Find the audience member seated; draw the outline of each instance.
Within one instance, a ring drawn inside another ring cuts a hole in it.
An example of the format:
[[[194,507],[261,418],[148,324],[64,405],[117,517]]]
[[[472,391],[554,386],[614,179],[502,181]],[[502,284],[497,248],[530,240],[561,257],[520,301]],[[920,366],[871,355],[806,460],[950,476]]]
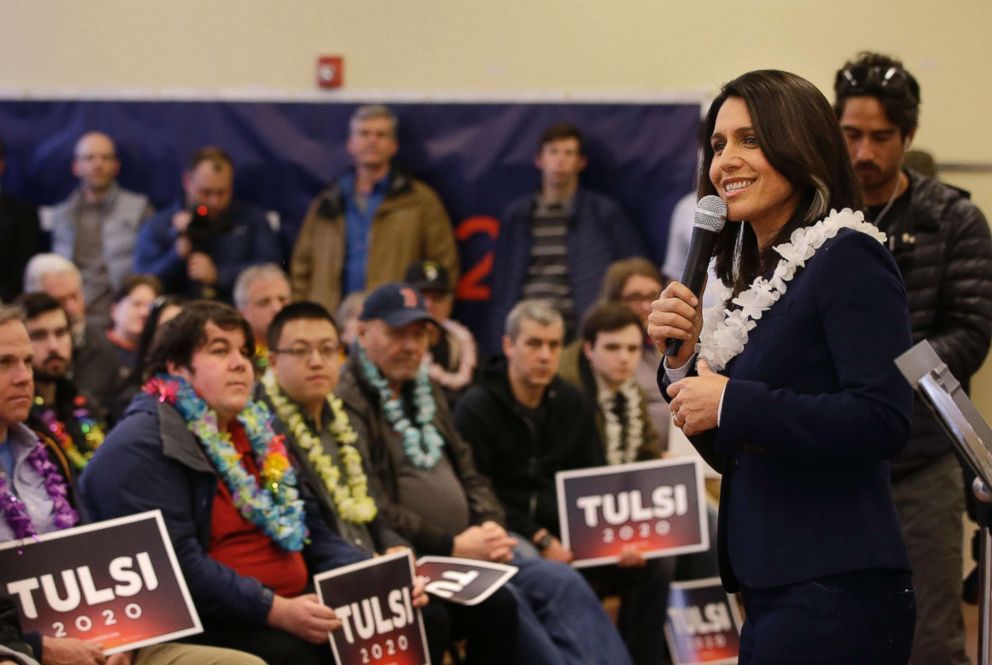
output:
[[[364,304],[366,295],[364,291],[350,293],[343,301],[336,311],[336,320],[338,321],[341,333],[341,352],[342,358],[346,358],[350,353],[351,349],[357,341],[358,319]]]
[[[131,373],[121,390],[117,411],[123,413],[135,395],[140,392],[146,378],[145,373],[152,344],[157,331],[181,312],[187,301],[183,297],[171,295],[163,295],[155,299],[149,308],[147,317],[139,338],[135,354],[135,364]]]
[[[152,305],[162,292],[161,282],[155,276],[138,274],[127,277],[115,296],[111,311],[112,326],[105,334],[113,346],[119,361],[121,381],[126,384],[137,363],[138,345]]]
[[[217,147],[204,147],[195,154],[183,179],[186,201],[175,204],[154,216],[141,227],[135,249],[134,264],[137,272],[154,274],[163,282],[166,292],[201,298],[229,300],[237,275],[251,265],[281,261],[278,238],[268,222],[265,212],[256,206],[233,198],[234,165],[228,154]]]
[[[561,354],[559,375],[562,380],[581,391],[593,407],[598,434],[602,443],[607,464],[620,464],[660,458],[662,453],[660,436],[648,415],[644,389],[639,386],[634,377],[643,348],[643,331],[641,319],[629,309],[617,303],[604,303],[595,306],[588,312],[581,327],[578,344],[570,346]]]
[[[73,473],[65,456],[49,439],[39,436],[24,424],[32,404],[32,358],[37,352],[17,309],[0,306],[0,499],[7,508],[0,512],[0,542],[23,539],[75,526],[80,522],[68,479]],[[97,644],[76,639],[46,636],[36,633],[22,635],[13,599],[0,593],[0,644],[21,654],[32,655],[43,665],[91,665],[107,663],[111,665],[227,665],[261,665],[261,661],[240,652],[205,648],[180,644],[164,644],[144,648],[138,651],[105,657]],[[0,663],[10,655],[0,651]]]
[[[609,267],[603,281],[601,296],[602,302],[619,303],[633,311],[640,320],[642,332],[642,351],[635,372],[635,380],[644,392],[652,425],[659,436],[661,449],[666,450],[670,419],[670,410],[657,387],[657,373],[663,355],[647,335],[647,323],[651,308],[651,303],[659,297],[666,280],[651,261],[638,257],[616,261]],[[566,349],[565,353],[578,355],[578,346],[582,343],[577,341],[575,350]]]
[[[339,399],[332,392],[339,380],[341,363],[337,325],[325,308],[317,303],[303,301],[289,305],[276,315],[269,329],[270,369],[262,378],[265,397],[277,419],[275,428],[284,434],[301,479],[317,499],[325,519],[343,538],[371,555],[408,549],[410,544],[388,525],[369,492],[367,476],[356,435]],[[510,590],[501,589],[479,605],[468,607],[442,602],[431,603],[430,609],[445,613],[445,624],[453,620],[456,636],[468,638],[468,663],[500,664],[526,661],[516,654],[539,653],[540,645],[531,645],[517,639],[517,604]],[[437,652],[435,662],[442,663],[443,654]]]
[[[555,472],[590,467],[658,455],[658,447],[644,427],[639,441],[628,435],[626,450],[619,441],[606,455],[597,432],[596,409],[590,408],[580,392],[557,376],[565,328],[560,313],[544,301],[524,300],[509,313],[503,343],[504,357],[497,357],[480,372],[479,382],[460,399],[455,418],[460,435],[470,442],[480,471],[491,479],[505,509],[511,530],[522,535],[532,556],[568,564],[574,557],[559,540],[559,516],[555,485]],[[634,550],[627,550],[618,567],[612,566],[584,570],[595,588],[622,596],[618,626],[636,665],[658,665],[668,658],[662,628],[667,614],[668,587],[672,574],[672,563],[663,559],[645,559]],[[631,338],[635,347],[641,343],[639,332]],[[610,432],[612,422],[605,420],[604,429]]]
[[[430,325],[437,325],[426,309],[422,296],[410,286],[394,283],[382,286],[367,297],[360,318],[358,343],[347,363],[336,391],[342,400],[370,468],[369,486],[386,520],[422,554],[473,558],[514,564],[519,568],[510,586],[518,599],[520,621],[518,628],[522,644],[544,645],[540,652],[522,655],[513,662],[622,664],[630,662],[624,646],[597,599],[583,579],[567,565],[535,559],[514,558],[517,541],[504,530],[505,515],[487,479],[476,470],[469,446],[459,437],[439,386],[429,379],[423,360],[427,350]]]
[[[477,344],[470,330],[451,318],[454,301],[454,294],[445,268],[437,262],[428,260],[411,265],[406,272],[405,282],[419,290],[425,299],[427,310],[438,323],[440,328],[432,329],[431,343],[427,357],[429,377],[442,387],[451,408],[458,398],[469,386],[473,380],[478,359]]]
[[[292,288],[295,299],[317,301],[333,312],[345,296],[356,291],[371,290],[387,282],[401,280],[408,265],[420,259],[434,259],[446,267],[453,285],[458,276],[458,255],[450,220],[437,194],[427,185],[396,168],[391,162],[398,149],[395,115],[381,104],[359,107],[351,117],[347,147],[354,166],[324,189],[310,205],[294,247],[290,268]]]
[[[99,405],[95,405],[86,393],[78,388],[71,378],[73,353],[68,316],[57,300],[43,293],[27,293],[19,299],[33,351],[32,364],[35,394],[28,423],[32,428],[52,438],[70,462],[73,483],[104,438],[106,429],[106,414]]]
[[[248,322],[253,332],[256,344],[254,360],[257,367],[264,371],[268,364],[267,332],[273,317],[291,301],[290,287],[287,276],[277,264],[264,264],[257,266],[252,266],[241,273],[236,280],[233,294],[234,304]]]
[[[118,373],[107,369],[117,367],[117,356],[104,331],[87,327],[81,273],[72,262],[55,253],[45,253],[34,256],[26,266],[24,282],[26,293],[44,292],[59,302],[68,316],[71,328],[73,349],[73,380],[76,386],[82,390],[107,414],[113,411],[121,385]]]
[[[10,303],[22,292],[24,270],[30,258],[41,249],[41,242],[37,209],[32,205],[10,195],[0,187],[0,247],[4,248],[4,261],[0,262],[0,302]],[[6,166],[6,145],[0,137],[0,179],[2,179]]]
[[[643,254],[644,246],[638,231],[616,202],[602,195],[580,187],[579,176],[586,164],[583,136],[577,127],[563,123],[551,126],[542,134],[534,161],[541,174],[541,191],[512,202],[502,213],[494,260],[492,298],[490,305],[490,352],[497,349],[507,314],[518,301],[527,297],[551,301],[562,313],[566,324],[566,340],[571,341],[583,312],[594,304],[605,272],[610,263],[618,259]]]
[[[87,325],[101,331],[109,326],[113,297],[123,286],[124,279],[133,272],[133,255],[139,227],[154,211],[145,195],[123,189],[116,181],[120,168],[113,139],[100,132],[88,132],[76,142],[72,167],[73,174],[79,181],[79,187],[64,201],[46,210],[43,220],[52,237],[52,251],[74,262],[82,272],[86,307]]]
[[[273,433],[270,412],[251,398],[253,379],[251,359],[254,340],[248,324],[233,307],[213,302],[192,302],[157,334],[150,356],[151,379],[91,461],[80,482],[84,500],[93,517],[101,520],[160,508],[205,632],[190,639],[199,643],[235,647],[256,654],[269,663],[302,664],[331,662],[327,633],[341,626],[332,609],[320,604],[310,585],[311,575],[368,558],[366,554],[345,542],[328,526],[306,488],[299,488],[282,439]],[[420,589],[418,604],[426,599]]]

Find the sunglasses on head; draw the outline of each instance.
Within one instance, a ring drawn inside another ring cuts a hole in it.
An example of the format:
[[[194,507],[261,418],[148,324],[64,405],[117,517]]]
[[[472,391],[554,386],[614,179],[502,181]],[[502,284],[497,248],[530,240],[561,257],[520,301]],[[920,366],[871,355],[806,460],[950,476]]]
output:
[[[837,83],[842,84],[846,90],[854,92],[868,91],[874,89],[882,89],[892,91],[899,90],[908,84],[911,92],[915,95],[909,76],[901,67],[891,66],[855,66],[841,70],[837,76]]]

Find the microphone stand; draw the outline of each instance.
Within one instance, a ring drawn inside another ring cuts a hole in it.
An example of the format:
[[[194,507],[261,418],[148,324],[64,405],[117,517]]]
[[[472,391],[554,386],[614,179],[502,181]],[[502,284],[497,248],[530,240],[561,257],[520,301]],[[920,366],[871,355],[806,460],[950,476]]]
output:
[[[979,665],[992,665],[992,608],[989,603],[992,599],[992,534],[989,522],[989,510],[992,506],[992,489],[980,478],[976,477],[972,484],[972,490],[976,499],[982,504],[976,512],[980,535],[979,571],[980,579],[978,649]]]
[[[970,400],[959,382],[925,339],[894,360],[899,370],[934,414],[955,447],[960,457],[975,474],[972,490],[980,504],[976,512],[980,531],[979,573],[980,577],[978,658],[979,665],[992,665],[992,567],[992,533],[990,527],[992,506],[992,430]]]

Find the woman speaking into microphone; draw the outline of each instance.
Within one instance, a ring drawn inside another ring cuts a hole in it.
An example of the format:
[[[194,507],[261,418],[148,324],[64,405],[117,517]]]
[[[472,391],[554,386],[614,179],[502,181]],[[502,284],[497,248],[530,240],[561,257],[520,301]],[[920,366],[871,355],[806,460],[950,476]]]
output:
[[[836,665],[906,665],[915,621],[915,592],[898,519],[890,496],[888,461],[906,445],[913,394],[892,361],[911,345],[906,298],[900,274],[877,229],[863,220],[860,194],[841,132],[827,99],[807,80],[782,71],[755,71],[725,84],[706,116],[699,194],[716,194],[728,204],[728,219],[715,244],[716,271],[723,287],[718,306],[703,314],[696,295],[674,281],[652,305],[648,333],[661,348],[669,340],[684,340],[678,353],[667,360],[658,377],[676,422],[710,464],[723,473],[717,546],[725,588],[741,592],[746,612],[739,663],[746,665],[817,663]]]

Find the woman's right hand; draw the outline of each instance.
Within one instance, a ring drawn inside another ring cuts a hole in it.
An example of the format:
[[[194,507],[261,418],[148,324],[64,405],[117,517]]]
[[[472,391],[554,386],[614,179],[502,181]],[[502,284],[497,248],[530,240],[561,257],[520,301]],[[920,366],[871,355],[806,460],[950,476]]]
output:
[[[665,288],[657,300],[652,303],[651,312],[648,318],[648,334],[659,350],[664,353],[668,339],[678,339],[683,341],[678,354],[669,359],[669,367],[675,369],[684,366],[695,352],[695,346],[698,341],[702,326],[701,302],[685,285],[677,281],[672,281]]]

